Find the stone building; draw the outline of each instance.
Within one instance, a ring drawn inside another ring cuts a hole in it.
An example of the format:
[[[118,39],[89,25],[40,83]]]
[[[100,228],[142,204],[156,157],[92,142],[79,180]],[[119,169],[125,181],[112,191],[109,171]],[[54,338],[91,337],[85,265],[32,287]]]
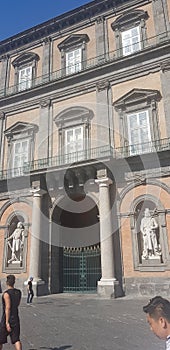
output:
[[[100,296],[115,297],[126,295],[162,294],[169,297],[170,259],[169,251],[170,243],[170,96],[170,0],[95,0],[74,10],[57,17],[5,40],[0,43],[0,240],[0,282],[3,290],[6,274],[14,273],[22,290],[29,276],[34,276],[34,286],[36,294],[71,292],[97,292]]]

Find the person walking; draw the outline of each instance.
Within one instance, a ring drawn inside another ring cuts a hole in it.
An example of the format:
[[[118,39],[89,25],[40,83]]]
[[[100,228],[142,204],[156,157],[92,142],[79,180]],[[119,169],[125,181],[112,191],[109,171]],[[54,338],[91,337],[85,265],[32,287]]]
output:
[[[28,280],[27,293],[27,304],[33,303],[32,302],[34,295],[33,289],[32,285],[33,277],[30,277],[29,282]]]
[[[20,339],[20,322],[18,310],[18,307],[20,303],[21,299],[21,291],[18,289],[14,288],[15,280],[15,276],[13,275],[8,275],[7,278],[6,282],[7,286],[7,290],[5,290],[2,296],[2,309],[3,309],[1,321],[0,326],[0,350],[2,350],[3,344],[7,343],[7,338],[9,334],[11,341],[11,343],[16,346],[15,347],[16,350],[22,350],[22,345]]]
[[[166,342],[166,350],[170,350],[170,302],[166,299],[165,299],[160,296],[155,296],[155,297],[151,299],[147,305],[143,307],[143,310],[146,314],[148,324],[149,323],[151,331],[158,337],[165,340]]]

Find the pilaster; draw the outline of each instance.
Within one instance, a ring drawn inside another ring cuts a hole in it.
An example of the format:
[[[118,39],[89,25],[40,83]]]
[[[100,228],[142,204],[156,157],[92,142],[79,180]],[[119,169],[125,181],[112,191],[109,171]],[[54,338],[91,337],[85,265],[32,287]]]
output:
[[[5,113],[1,111],[0,114],[0,169],[4,168],[3,167],[3,154],[4,144],[3,140],[4,136],[4,125],[5,117]]]
[[[50,65],[51,49],[51,39],[49,38],[45,38],[45,40],[43,42],[43,57],[42,68],[43,82],[48,81],[49,81],[50,71]]]
[[[37,136],[38,142],[38,158],[40,159],[49,157],[49,138],[50,118],[50,99],[45,99],[47,100],[41,100],[40,103],[39,125],[39,131]]]
[[[161,70],[162,70],[160,75],[162,87],[162,92],[164,108],[166,124],[167,137],[169,138],[170,136],[170,120],[169,116],[170,106],[170,92],[169,88],[170,84],[170,60],[168,60],[161,63]]]
[[[110,88],[110,84],[108,80],[103,80],[105,81],[99,81],[96,85],[96,114],[97,122],[96,120],[97,126],[97,142],[96,140],[97,145],[95,146],[99,147],[104,145],[108,145],[111,143],[110,136],[110,126],[111,114],[111,110],[109,107],[109,100],[110,102],[109,95],[111,90]]]
[[[154,0],[152,1],[153,11],[153,18],[155,26],[156,35],[158,36],[158,41],[162,41],[163,40],[167,37],[169,29],[169,22],[168,11],[167,0]]]

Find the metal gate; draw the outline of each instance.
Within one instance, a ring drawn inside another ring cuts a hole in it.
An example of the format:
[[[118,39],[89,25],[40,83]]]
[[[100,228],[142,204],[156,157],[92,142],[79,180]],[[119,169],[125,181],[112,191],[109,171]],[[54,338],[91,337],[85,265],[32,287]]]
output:
[[[82,293],[89,292],[96,292],[97,286],[97,282],[101,277],[101,258],[100,247],[99,245],[95,246],[86,247],[82,248],[64,248],[63,251],[63,292],[78,292]]]

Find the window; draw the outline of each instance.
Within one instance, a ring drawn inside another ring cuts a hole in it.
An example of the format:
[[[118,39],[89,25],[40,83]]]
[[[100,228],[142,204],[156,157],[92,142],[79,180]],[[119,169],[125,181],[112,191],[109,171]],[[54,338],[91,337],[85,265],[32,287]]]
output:
[[[149,18],[148,13],[142,10],[138,10],[134,11],[128,12],[117,18],[111,25],[113,32],[114,30],[116,43],[117,55],[118,57],[122,56],[126,56],[134,53],[135,52],[142,50],[147,44],[147,43],[146,20]]]
[[[93,117],[93,112],[90,110],[84,107],[77,106],[77,107],[68,108],[59,113],[55,118],[55,122],[57,126],[59,134],[59,153],[61,157],[62,162],[64,159],[64,163],[76,162],[85,159],[89,156],[90,142],[90,122]]]
[[[17,89],[18,92],[23,91],[29,89],[34,85],[35,85],[36,72],[37,64],[39,57],[37,54],[28,52],[21,55],[15,59],[12,63],[13,66],[15,70],[15,85]]]
[[[23,168],[25,163],[26,164],[28,162],[29,158],[29,153],[30,144],[29,139],[25,140],[24,140],[13,142],[13,154],[12,158],[13,164],[12,168],[14,169],[13,172],[15,176],[20,174],[23,173]]]
[[[148,152],[155,152],[156,141],[160,139],[158,123],[158,103],[161,99],[161,95],[158,90],[140,89],[135,88],[114,102],[114,106],[118,114],[119,124],[120,143],[121,147],[120,148],[124,155],[125,156],[141,154]]]
[[[18,122],[5,131],[5,136],[7,137],[9,149],[7,162],[8,174],[13,177],[22,175],[25,169],[25,165],[29,165],[27,163],[33,159],[33,155],[35,138],[35,133],[37,133],[38,129],[37,125],[33,124],[26,123],[20,122]]]
[[[78,72],[82,70],[86,63],[87,57],[87,42],[89,41],[89,37],[85,34],[74,34],[76,35],[71,35],[58,45],[58,47],[61,52],[61,63],[62,73],[67,75],[72,74]]]
[[[67,52],[66,55],[66,74],[71,74],[80,71],[82,66],[82,51],[79,47],[79,49],[72,51]]]
[[[151,140],[151,135],[149,119],[149,115],[148,110],[144,111],[138,112],[132,114],[128,114],[127,117],[128,127],[128,131],[130,152],[131,156],[132,154],[145,153],[149,151],[149,144],[148,144]]]
[[[71,162],[77,161],[83,159],[84,157],[83,151],[84,149],[83,129],[83,126],[79,126],[72,129],[66,129],[65,132],[65,144],[66,152],[66,156],[67,158],[69,153],[70,155],[70,157],[69,158]]]
[[[133,28],[122,32],[122,40],[123,56],[128,55],[137,51],[141,50],[140,36],[139,27],[135,27]]]
[[[27,68],[20,69],[19,72],[18,90],[21,91],[21,90],[25,90],[31,87],[32,83],[32,67],[25,67]]]

